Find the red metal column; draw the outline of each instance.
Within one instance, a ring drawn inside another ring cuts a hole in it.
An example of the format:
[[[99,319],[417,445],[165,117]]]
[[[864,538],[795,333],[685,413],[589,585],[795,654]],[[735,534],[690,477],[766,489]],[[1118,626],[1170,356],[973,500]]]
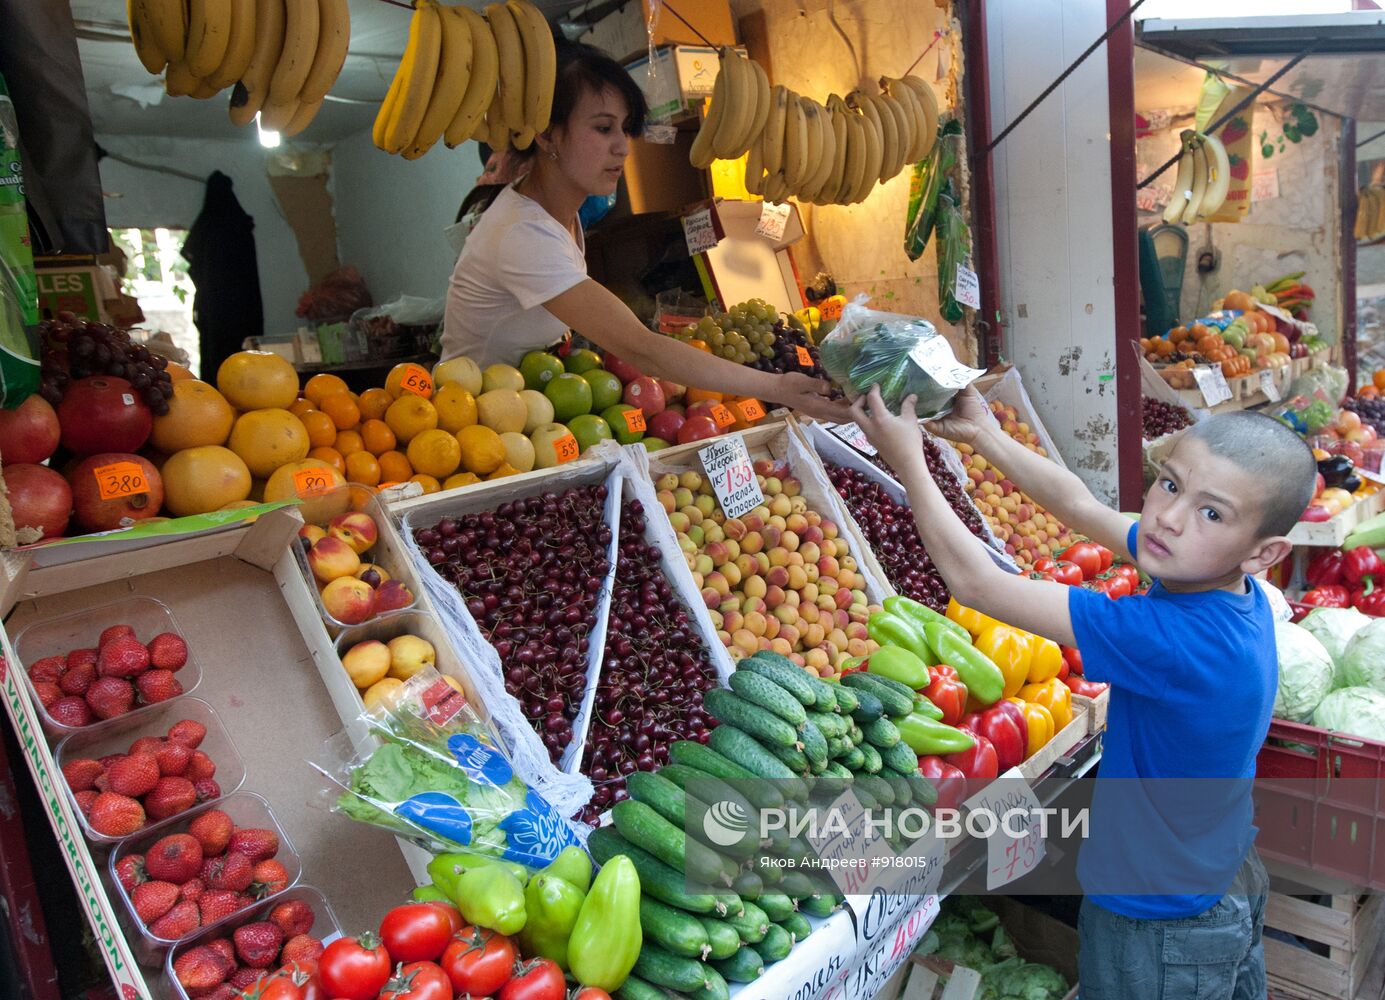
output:
[[[1340,138],[1339,190],[1340,210],[1339,230],[1340,276],[1340,340],[1343,362],[1349,373],[1348,389],[1354,391],[1357,384],[1357,323],[1356,300],[1357,248],[1354,230],[1357,208],[1356,150],[1357,136],[1355,119],[1342,119]]]
[[[48,941],[44,915],[26,841],[15,778],[7,753],[4,740],[0,738],[0,898],[6,908],[11,937],[9,944],[18,963],[21,980],[27,987],[29,1000],[59,1000],[58,980]]]
[[[977,155],[989,145],[992,137],[990,108],[988,51],[985,0],[970,0],[965,6],[964,47],[968,146],[973,152],[970,166],[973,203],[974,262],[978,273],[981,307],[977,312],[979,361],[985,368],[999,362],[1002,345],[1000,318],[1001,291],[999,270],[993,161],[991,154]]]

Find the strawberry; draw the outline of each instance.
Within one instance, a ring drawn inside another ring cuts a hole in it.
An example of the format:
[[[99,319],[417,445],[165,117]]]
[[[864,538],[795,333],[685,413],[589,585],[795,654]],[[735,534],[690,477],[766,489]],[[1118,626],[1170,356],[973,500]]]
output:
[[[164,819],[185,811],[195,805],[197,800],[196,791],[191,782],[183,777],[162,777],[144,800],[144,806],[150,817],[155,820]]]
[[[234,968],[240,964],[237,958],[233,943],[230,938],[220,937],[208,942],[208,946],[214,950],[224,958]]]
[[[46,681],[34,681],[33,688],[36,698],[44,709],[49,709],[63,697],[63,692],[57,683]]]
[[[324,946],[320,940],[304,933],[289,938],[285,943],[281,951],[280,960],[285,965],[294,962],[317,961],[324,950]]]
[[[262,898],[278,892],[287,887],[288,881],[288,873],[284,866],[276,860],[271,859],[255,863],[252,874],[253,880],[249,892],[257,898]]]
[[[283,942],[283,933],[275,924],[265,921],[260,921],[244,925],[234,931],[233,936],[237,955],[245,965],[256,968],[268,968],[278,958],[280,947]]]
[[[279,844],[278,835],[269,829],[241,828],[233,833],[228,846],[230,850],[243,854],[253,862],[268,860],[278,853]]]
[[[137,739],[128,750],[128,754],[132,755],[138,753],[149,753],[156,754],[165,745],[166,741],[157,737],[145,736]]]
[[[205,885],[201,878],[191,878],[180,887],[180,898],[184,900],[195,902],[199,901],[205,890]]]
[[[287,900],[272,908],[268,919],[275,924],[291,939],[308,934],[314,924],[315,916],[310,906],[302,900]]]
[[[196,904],[199,907],[203,926],[207,926],[236,912],[241,908],[241,899],[235,892],[208,889],[204,891]]]
[[[185,901],[179,901],[164,915],[147,928],[153,936],[166,940],[177,940],[198,929],[202,925],[197,904]]]
[[[27,672],[31,681],[37,682],[41,681],[51,683],[57,683],[66,668],[66,661],[64,657],[58,656],[41,658],[28,668]]]
[[[202,778],[193,783],[198,803],[209,801],[221,797],[221,790],[219,785],[213,778]]]
[[[134,702],[134,689],[129,681],[113,677],[104,676],[97,679],[86,692],[86,700],[93,714],[100,719],[110,719],[124,714],[130,711]]]
[[[81,664],[64,672],[57,684],[60,690],[66,695],[84,695],[96,678],[96,669],[94,665],[88,664]]]
[[[173,971],[178,982],[188,991],[208,991],[222,984],[232,970],[232,964],[221,954],[207,945],[192,948],[177,957],[173,963]]]
[[[151,846],[145,856],[145,868],[151,878],[167,881],[180,885],[197,876],[203,863],[203,852],[200,842],[194,837],[186,833],[165,835]]]
[[[127,893],[133,892],[137,886],[147,881],[148,877],[144,867],[144,858],[142,854],[135,853],[123,856],[115,865],[115,873],[118,880]]]
[[[233,850],[221,857],[214,859],[210,867],[206,871],[206,881],[209,888],[213,889],[243,892],[249,888],[253,880],[253,863],[244,855]]]
[[[140,921],[147,926],[168,912],[179,900],[179,888],[171,883],[163,881],[148,881],[135,886],[131,894],[131,903]]]
[[[170,670],[152,669],[136,677],[135,684],[143,703],[150,704],[166,701],[183,693],[183,686]]]
[[[153,790],[160,779],[160,770],[157,758],[151,754],[143,753],[125,757],[115,762],[106,770],[107,790],[134,797],[140,797]]]
[[[126,637],[135,638],[135,630],[130,625],[115,625],[108,627],[101,632],[98,641],[98,647],[104,647],[110,642],[116,639]]]
[[[83,648],[74,650],[68,653],[65,662],[65,669],[71,669],[79,664],[88,663],[95,665],[98,661],[98,650],[90,648]]]
[[[188,768],[184,775],[191,781],[196,781],[203,778],[211,778],[215,776],[216,765],[205,752],[198,750],[193,750],[190,756]]]
[[[88,819],[89,824],[94,831],[106,837],[123,837],[133,833],[143,827],[146,821],[146,812],[139,802],[130,797],[103,790],[92,804]]]
[[[190,749],[196,749],[205,737],[207,731],[205,725],[194,720],[181,720],[173,725],[167,733],[167,737],[170,741],[182,744]]]
[[[101,676],[124,678],[134,678],[150,667],[150,657],[148,649],[131,635],[112,640],[99,650],[97,665]]]
[[[188,833],[197,839],[201,845],[204,857],[213,857],[221,854],[225,851],[234,830],[234,826],[230,818],[224,811],[217,809],[210,809],[195,817],[188,825]]]
[[[189,994],[191,1000],[246,1000],[227,982],[219,985],[210,991],[205,993]]]
[[[240,967],[233,972],[227,982],[232,988],[249,994],[257,984],[269,974],[265,970],[247,967]]]
[[[94,784],[96,777],[102,774],[104,769],[98,761],[86,758],[76,758],[66,762],[62,767],[62,773],[70,788],[74,793],[94,788]]]
[[[75,793],[74,798],[78,807],[82,814],[90,820],[90,815],[91,809],[100,793],[94,789]]]
[[[62,726],[74,728],[89,725],[94,721],[92,710],[88,704],[82,697],[68,696],[61,698],[48,706],[48,713],[52,721]]]
[[[176,672],[186,664],[188,657],[188,648],[186,642],[178,634],[169,632],[158,635],[149,643],[148,648],[152,665],[157,668]]]
[[[119,760],[124,758],[127,754],[114,753],[103,756],[98,759],[104,769],[108,769],[112,764]]]
[[[161,776],[183,776],[187,768],[191,752],[180,744],[170,743],[162,744],[154,754],[158,764]]]

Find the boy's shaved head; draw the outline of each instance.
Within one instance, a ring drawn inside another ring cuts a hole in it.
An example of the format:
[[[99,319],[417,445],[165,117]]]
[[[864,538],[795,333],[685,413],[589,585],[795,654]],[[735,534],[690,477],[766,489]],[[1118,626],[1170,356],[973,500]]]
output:
[[[1198,440],[1214,455],[1235,464],[1263,484],[1263,492],[1255,499],[1262,507],[1261,536],[1268,537],[1287,535],[1312,500],[1315,488],[1317,467],[1311,450],[1302,438],[1286,424],[1262,414],[1242,411],[1215,415],[1187,429],[1179,440]]]

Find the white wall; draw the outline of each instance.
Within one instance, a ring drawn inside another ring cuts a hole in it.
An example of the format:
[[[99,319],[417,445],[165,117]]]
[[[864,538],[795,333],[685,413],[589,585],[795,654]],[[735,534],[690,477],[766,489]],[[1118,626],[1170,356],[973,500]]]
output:
[[[368,129],[338,143],[333,150],[332,185],[341,262],[358,266],[377,304],[387,302],[402,294],[433,298],[444,297],[456,258],[443,232],[452,223],[463,198],[470,192],[481,171],[477,145],[469,141],[452,151],[440,143],[418,160],[410,161],[381,152],[373,145]]]
[[[235,194],[243,209],[253,217],[258,269],[267,335],[292,332],[299,323],[294,313],[299,296],[309,287],[292,231],[282,216],[265,171],[265,153],[251,133],[246,140],[182,139],[149,136],[97,135],[98,144],[109,151],[145,163],[172,168],[204,177],[218,169],[232,178]],[[99,164],[108,224],[111,228],[140,227],[189,228],[200,212],[206,185],[168,174],[131,167],[106,158]]]

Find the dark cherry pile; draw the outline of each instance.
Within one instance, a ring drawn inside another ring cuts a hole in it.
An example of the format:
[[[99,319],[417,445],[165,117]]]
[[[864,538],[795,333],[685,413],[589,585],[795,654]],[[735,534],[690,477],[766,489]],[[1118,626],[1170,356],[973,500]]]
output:
[[[1385,399],[1369,396],[1354,396],[1346,399],[1342,404],[1343,409],[1349,410],[1358,414],[1364,423],[1370,424],[1380,435],[1385,435]]]
[[[718,684],[715,672],[687,610],[661,571],[659,549],[646,540],[644,507],[639,501],[628,501],[622,512],[619,553],[601,675],[582,768],[597,790],[580,818],[594,825],[599,815],[626,796],[625,776],[636,770],[649,771],[668,763],[668,745],[677,740],[694,740],[705,743],[716,721],[702,711],[702,693]]]
[[[51,404],[56,405],[62,400],[71,381],[101,375],[125,379],[139,392],[154,414],[161,416],[169,412],[169,400],[173,395],[172,379],[167,370],[167,360],[132,342],[128,332],[99,323],[79,319],[71,312],[61,312],[56,319],[44,321],[40,326],[42,341],[40,395]]]
[[[590,633],[594,625],[600,591],[609,568],[608,553],[613,531],[603,520],[606,486],[585,486],[506,502],[493,511],[440,520],[434,527],[416,530],[415,539],[435,570],[461,592],[471,615],[501,657],[507,691],[518,699],[556,764],[573,740],[573,724],[585,693]]]
[[[1147,440],[1154,440],[1162,436],[1191,426],[1194,421],[1189,411],[1183,406],[1169,403],[1147,396],[1142,396],[1143,437]]]
[[[932,477],[953,510],[970,532],[985,540],[985,529],[981,515],[967,496],[963,486],[947,472],[941,450],[936,440],[925,437],[922,442],[928,469],[938,471]],[[872,464],[893,477],[897,474],[883,459],[876,455],[868,457]]]
[[[828,476],[861,528],[891,583],[898,592],[941,612],[945,610],[950,594],[937,569],[923,546],[910,508],[895,502],[882,487],[858,470],[826,463]],[[948,498],[956,510],[957,502],[949,493]]]
[[[790,327],[780,318],[773,327],[775,337],[772,347],[772,354],[769,358],[757,357],[748,365],[756,370],[778,374],[798,372],[822,379],[829,378],[820,363],[818,350],[802,332]],[[798,347],[806,348],[813,362],[811,368],[805,368],[801,365],[797,352]]]

